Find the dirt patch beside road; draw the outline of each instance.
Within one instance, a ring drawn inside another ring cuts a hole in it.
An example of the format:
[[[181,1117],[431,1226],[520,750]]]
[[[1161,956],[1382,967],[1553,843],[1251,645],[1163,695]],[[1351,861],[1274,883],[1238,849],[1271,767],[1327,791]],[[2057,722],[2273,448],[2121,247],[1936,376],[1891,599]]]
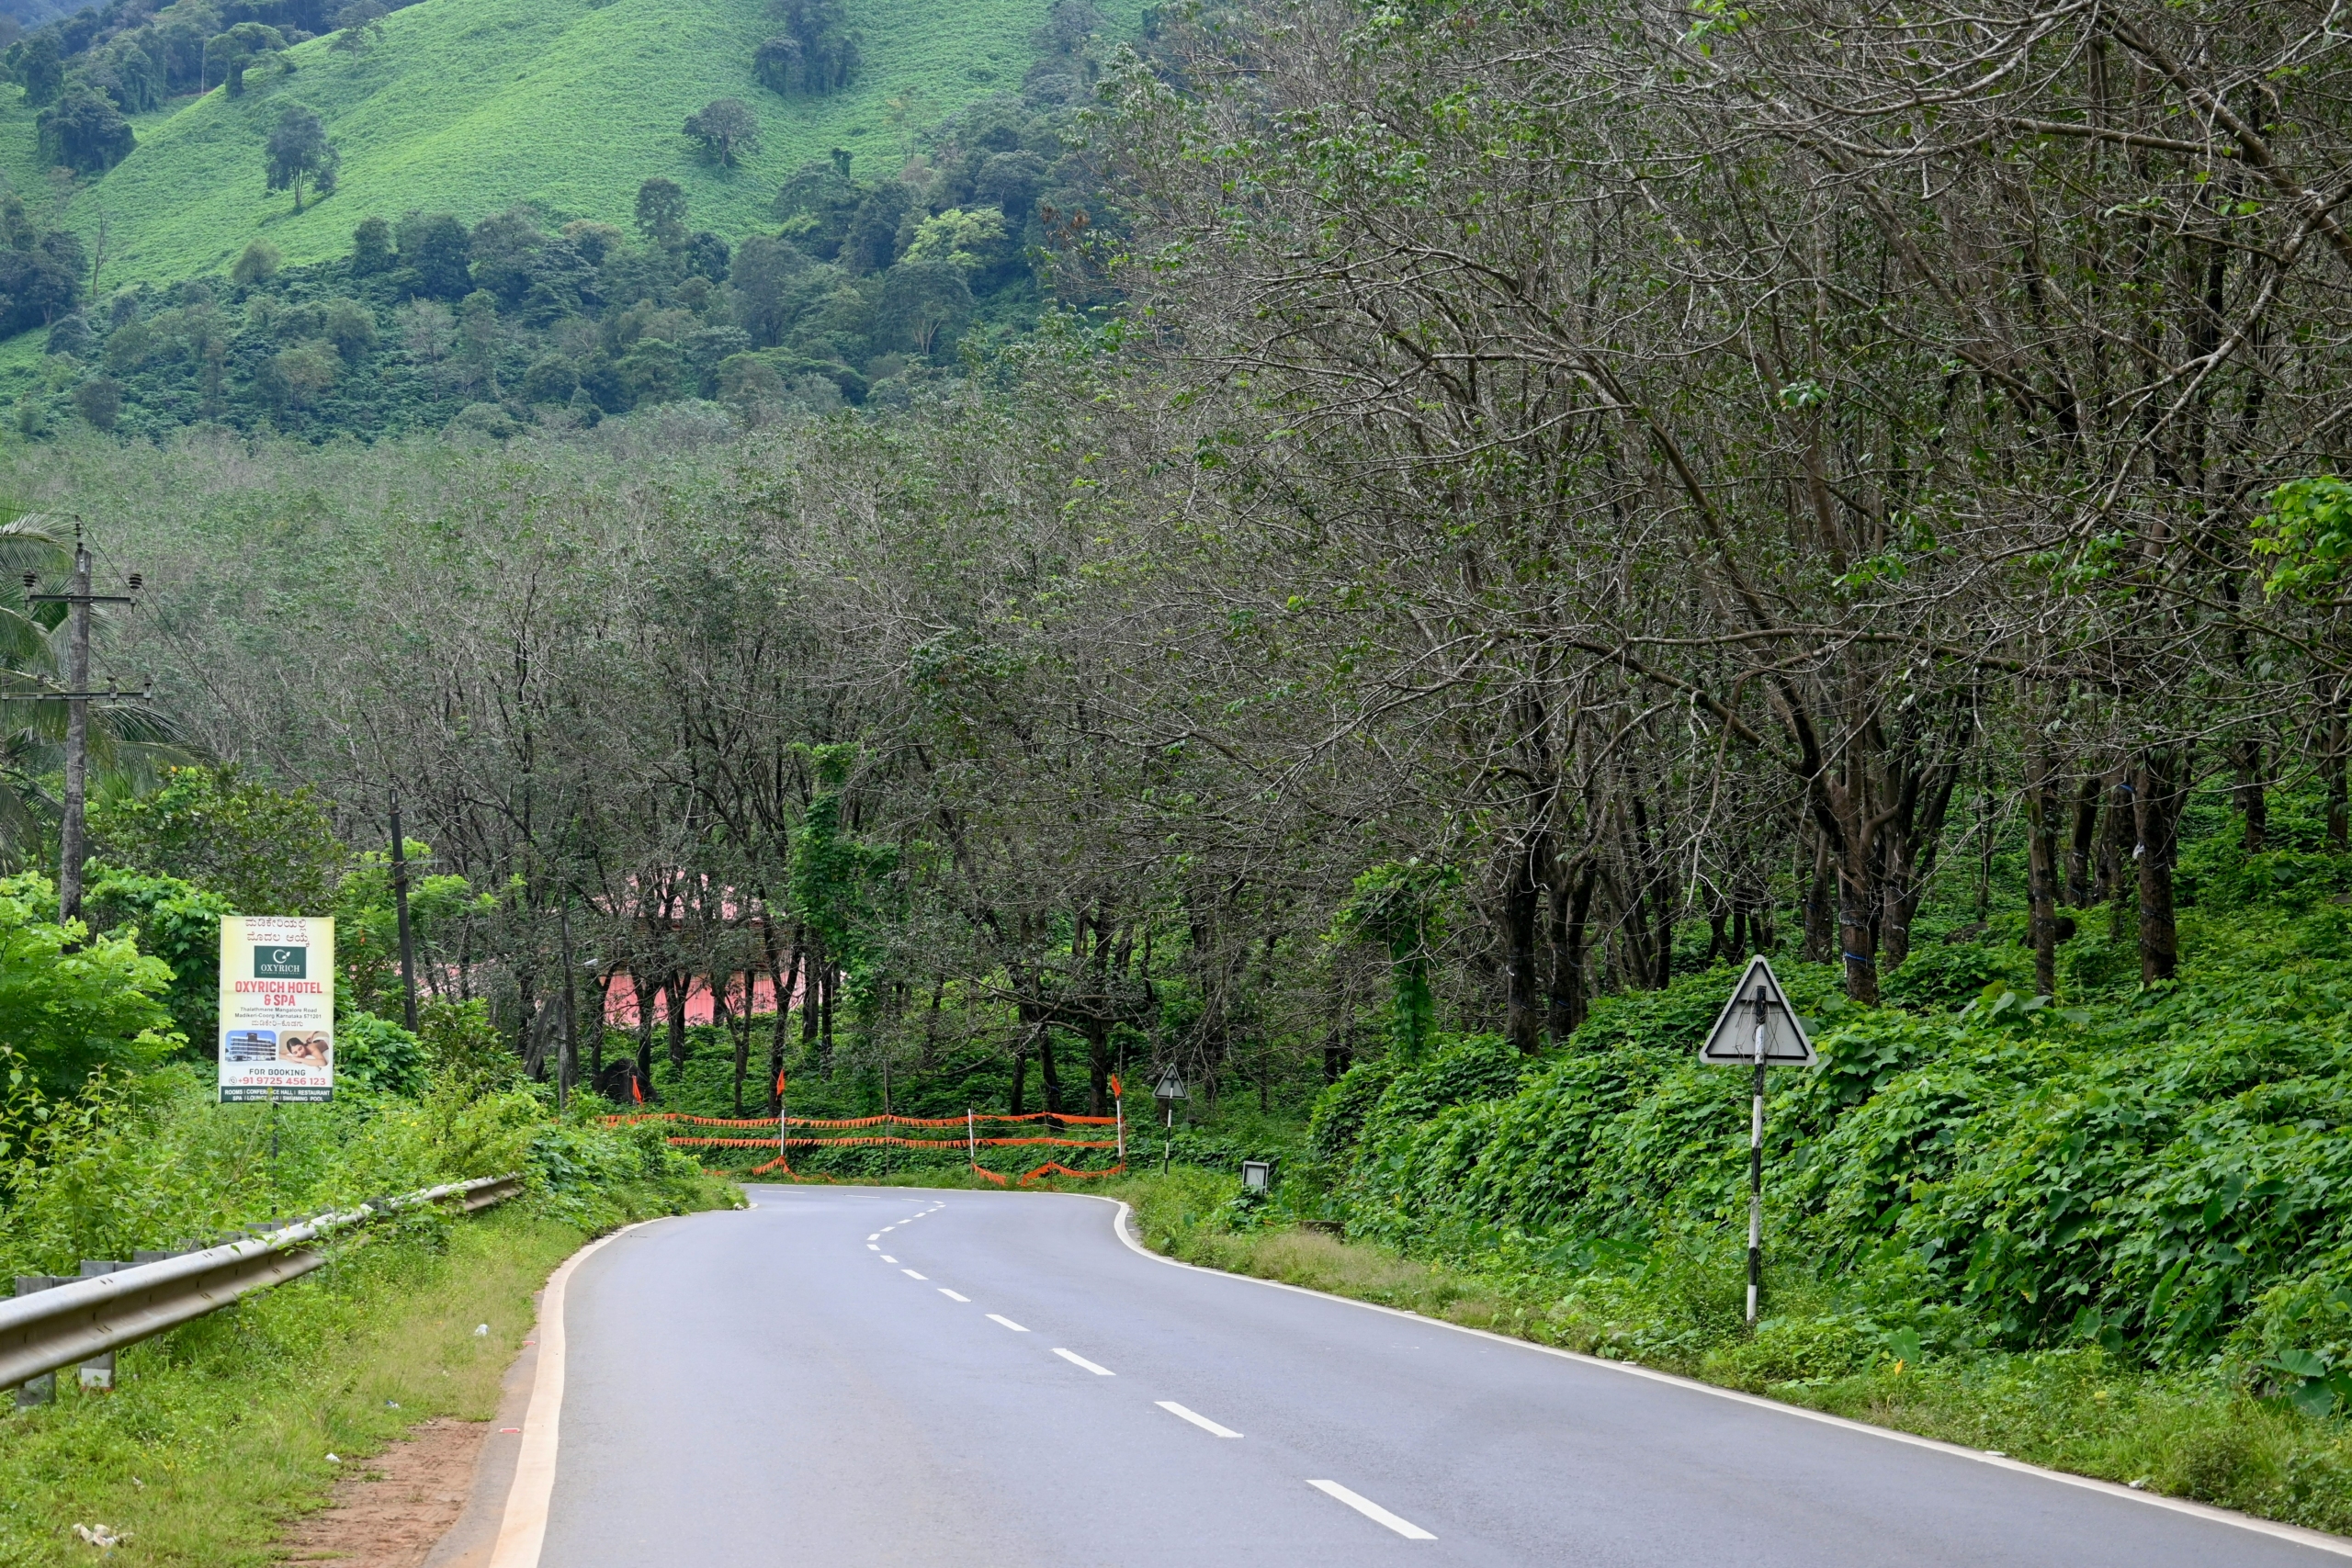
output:
[[[408,1439],[392,1444],[353,1476],[337,1483],[332,1506],[298,1522],[282,1547],[284,1560],[292,1562],[334,1562],[351,1568],[417,1568],[458,1520],[472,1491],[478,1456],[494,1424],[440,1418],[423,1423]]]

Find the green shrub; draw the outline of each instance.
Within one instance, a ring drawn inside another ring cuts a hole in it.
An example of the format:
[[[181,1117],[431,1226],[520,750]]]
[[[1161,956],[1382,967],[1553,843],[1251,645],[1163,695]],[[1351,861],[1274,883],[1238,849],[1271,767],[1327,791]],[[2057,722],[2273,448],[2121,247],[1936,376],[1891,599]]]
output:
[[[1395,1062],[1385,1057],[1356,1063],[1324,1090],[1316,1101],[1309,1122],[1310,1153],[1315,1159],[1328,1165],[1340,1165],[1351,1154],[1374,1107],[1396,1076]]]
[[[338,1086],[415,1097],[426,1091],[428,1072],[424,1048],[417,1037],[397,1024],[366,1012],[350,1012],[338,1020],[334,1035],[334,1066]]]

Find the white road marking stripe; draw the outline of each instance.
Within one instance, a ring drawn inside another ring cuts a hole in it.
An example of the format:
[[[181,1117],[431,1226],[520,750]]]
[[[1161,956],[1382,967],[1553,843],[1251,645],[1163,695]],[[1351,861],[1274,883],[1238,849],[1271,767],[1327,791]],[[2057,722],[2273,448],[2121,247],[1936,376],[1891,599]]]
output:
[[[879,1253],[878,1246],[872,1243],[867,1243],[868,1249]]]
[[[1240,1438],[1242,1434],[1224,1427],[1174,1402],[1159,1400],[1159,1407],[1220,1438]]]
[[[994,1313],[988,1314],[989,1319],[1011,1330],[1017,1332],[1030,1332],[1025,1327],[1000,1314]]]
[[[873,1234],[869,1235],[868,1241],[873,1242],[878,1240],[879,1232]]]
[[[565,1299],[569,1280],[579,1265],[609,1243],[640,1227],[632,1224],[586,1246],[556,1269],[543,1293],[536,1333],[538,1356],[513,1477],[490,1560],[492,1568],[537,1568],[549,1514],[565,1383]]]
[[[1056,1348],[1052,1353],[1088,1371],[1102,1376],[1115,1376],[1110,1371],[1066,1348]]]
[[[898,1260],[895,1258],[888,1255],[881,1255],[880,1260],[889,1263],[896,1264]]]
[[[911,1269],[902,1269],[902,1272],[909,1277],[915,1280],[927,1281],[927,1278]]]
[[[960,1303],[969,1304],[971,1299],[962,1295],[952,1290],[942,1287],[939,1292]]]
[[[1328,1480],[1310,1480],[1307,1483],[1407,1539],[1425,1540],[1435,1540],[1435,1536],[1335,1482]]]

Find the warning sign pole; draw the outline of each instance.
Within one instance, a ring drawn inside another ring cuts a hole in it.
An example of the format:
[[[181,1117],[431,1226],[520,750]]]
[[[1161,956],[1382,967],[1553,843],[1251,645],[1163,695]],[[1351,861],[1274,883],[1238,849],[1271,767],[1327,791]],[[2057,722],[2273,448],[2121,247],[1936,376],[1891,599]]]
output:
[[[1750,1201],[1746,1318],[1751,1328],[1757,1323],[1761,1273],[1760,1261],[1762,1145],[1767,1082],[1765,1016],[1768,1005],[1763,988],[1759,987],[1754,1002],[1755,1022],[1750,1162]]]
[[[1761,1189],[1767,1070],[1773,1066],[1816,1066],[1818,1057],[1766,959],[1759,955],[1751,960],[1701,1050],[1702,1065],[1748,1066],[1752,1073],[1749,1162],[1749,1201],[1746,1320],[1752,1328],[1758,1317],[1761,1279]]]

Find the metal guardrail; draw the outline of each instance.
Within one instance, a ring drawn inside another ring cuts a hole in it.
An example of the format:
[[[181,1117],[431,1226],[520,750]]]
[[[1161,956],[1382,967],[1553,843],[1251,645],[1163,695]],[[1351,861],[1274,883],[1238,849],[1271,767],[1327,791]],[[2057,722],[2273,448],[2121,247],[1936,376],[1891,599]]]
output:
[[[101,1356],[231,1304],[241,1297],[286,1282],[321,1267],[327,1258],[306,1244],[400,1211],[454,1199],[469,1213],[519,1194],[524,1178],[510,1174],[445,1185],[328,1213],[257,1234],[253,1238],[161,1258],[0,1301],[0,1391],[72,1364]]]

